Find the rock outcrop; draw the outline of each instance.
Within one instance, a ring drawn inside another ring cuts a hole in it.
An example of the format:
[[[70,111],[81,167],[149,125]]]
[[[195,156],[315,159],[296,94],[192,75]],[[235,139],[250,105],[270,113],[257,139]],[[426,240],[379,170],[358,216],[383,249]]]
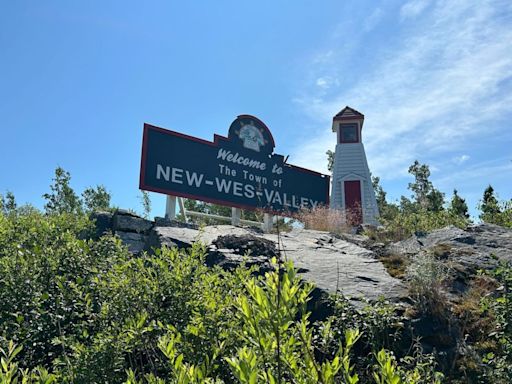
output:
[[[276,234],[263,234],[260,230],[223,225],[209,226],[200,229],[192,225],[184,225],[159,219],[154,223],[121,209],[109,217],[106,213],[97,214],[98,232],[110,232],[120,237],[132,253],[137,254],[160,246],[187,248],[197,241],[201,241],[206,247],[208,265],[218,265],[226,269],[232,269],[242,264],[255,265],[263,272],[270,268],[270,259],[278,254],[280,249],[283,258],[293,261],[303,279],[314,283],[319,290],[324,293],[341,292],[356,303],[363,298],[375,300],[381,297],[393,301],[399,301],[407,292],[401,281],[389,275],[373,250],[364,247],[366,237],[351,234],[349,238],[342,238],[333,234],[317,231],[297,229],[291,232],[282,234],[279,242]],[[106,223],[111,223],[111,228],[106,228]]]
[[[357,304],[361,298],[372,300],[383,298],[397,303],[407,297],[407,289],[402,281],[389,275],[378,257],[384,254],[396,254],[406,257],[429,252],[439,259],[449,261],[451,270],[455,272],[454,283],[460,293],[464,291],[466,278],[475,274],[477,270],[494,268],[500,260],[512,261],[512,230],[489,224],[474,225],[465,230],[450,226],[424,235],[416,235],[406,240],[386,246],[376,243],[361,235],[347,234],[338,235],[318,231],[299,229],[281,235],[280,242],[275,234],[265,234],[256,229],[222,225],[209,226],[199,229],[196,225],[158,219],[154,223],[127,211],[119,210],[114,213],[97,213],[95,217],[98,235],[108,231],[119,236],[133,254],[163,246],[187,248],[197,241],[201,241],[207,248],[207,264],[232,269],[242,264],[255,265],[263,272],[270,268],[270,259],[280,252],[283,258],[293,261],[303,279],[313,282],[323,294],[340,292]]]
[[[149,235],[154,226],[153,222],[140,217],[134,213],[126,210],[119,209],[114,212],[96,212],[91,215],[91,219],[95,220],[96,228],[95,236],[98,237],[106,233],[117,235],[127,246],[130,252],[137,254],[147,249]]]
[[[163,246],[186,248],[199,241],[204,244],[207,254],[206,263],[210,266],[217,265],[227,270],[233,269],[241,265],[256,266],[259,274],[272,269],[270,260],[277,255],[293,262],[303,280],[311,281],[316,287],[308,304],[312,321],[325,318],[332,313],[331,302],[324,300],[327,294],[340,292],[357,307],[380,298],[403,305],[396,306],[399,313],[410,313],[404,316],[402,339],[405,353],[414,342],[413,337],[418,337],[424,352],[436,351],[441,370],[449,372],[457,358],[463,352],[459,347],[464,336],[463,329],[455,317],[447,314],[460,301],[478,270],[495,268],[500,261],[512,261],[512,230],[489,224],[480,224],[471,226],[465,230],[454,227],[447,227],[424,234],[418,234],[406,240],[388,245],[377,243],[364,236],[356,234],[335,234],[310,230],[297,229],[280,235],[266,234],[257,229],[236,227],[229,225],[216,225],[199,228],[195,225],[161,219],[150,222],[126,211],[112,213],[99,213],[95,215],[98,236],[106,232],[118,235],[132,253],[137,254]],[[381,261],[398,259],[407,266],[416,255],[429,254],[446,265],[451,276],[442,287],[443,309],[438,315],[415,312],[412,299],[408,297],[407,279],[401,280],[390,276]]]
[[[456,295],[464,292],[471,277],[475,275],[479,270],[492,270],[502,261],[512,261],[512,230],[492,224],[483,223],[470,226],[465,230],[452,226],[439,229],[423,235],[416,235],[406,240],[388,246],[388,252],[409,257],[419,254],[430,254],[448,266],[453,278],[452,290]]]

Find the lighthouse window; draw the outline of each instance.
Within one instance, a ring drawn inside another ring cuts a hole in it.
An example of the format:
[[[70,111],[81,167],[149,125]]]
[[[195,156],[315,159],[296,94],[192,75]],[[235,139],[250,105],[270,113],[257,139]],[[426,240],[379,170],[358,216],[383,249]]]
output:
[[[357,125],[355,124],[347,124],[345,125],[340,125],[341,135],[341,143],[355,143],[359,141],[358,138]]]

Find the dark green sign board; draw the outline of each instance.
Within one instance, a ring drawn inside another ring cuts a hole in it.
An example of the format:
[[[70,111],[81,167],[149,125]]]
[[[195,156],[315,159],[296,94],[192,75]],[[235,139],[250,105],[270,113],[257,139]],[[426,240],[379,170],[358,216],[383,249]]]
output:
[[[303,208],[307,209],[322,205],[328,205],[330,180],[329,176],[285,163],[284,156],[272,153],[275,145],[272,135],[266,125],[257,118],[250,115],[241,115],[234,120],[229,129],[228,137],[215,135],[212,142],[150,125],[144,124],[140,181],[140,189],[199,200],[218,204],[247,209],[262,209],[266,211],[283,215],[292,214]]]

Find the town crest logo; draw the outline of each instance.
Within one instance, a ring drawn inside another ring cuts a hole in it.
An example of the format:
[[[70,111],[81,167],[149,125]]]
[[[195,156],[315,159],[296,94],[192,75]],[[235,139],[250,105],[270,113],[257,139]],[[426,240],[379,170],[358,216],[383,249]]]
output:
[[[265,144],[265,140],[261,131],[254,125],[252,121],[245,124],[242,121],[241,128],[238,132],[238,136],[242,141],[244,149],[245,148],[253,150],[260,153],[260,147]]]

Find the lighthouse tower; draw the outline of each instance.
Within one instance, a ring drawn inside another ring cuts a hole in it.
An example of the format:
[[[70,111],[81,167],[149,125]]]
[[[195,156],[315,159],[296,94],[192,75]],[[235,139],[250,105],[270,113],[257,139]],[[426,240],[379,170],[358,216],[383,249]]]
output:
[[[337,133],[337,141],[334,157],[330,206],[335,209],[345,209],[353,224],[369,224],[378,225],[377,218],[379,214],[370,174],[362,141],[362,128],[364,120],[364,115],[357,111],[347,106],[333,117],[332,131]]]

